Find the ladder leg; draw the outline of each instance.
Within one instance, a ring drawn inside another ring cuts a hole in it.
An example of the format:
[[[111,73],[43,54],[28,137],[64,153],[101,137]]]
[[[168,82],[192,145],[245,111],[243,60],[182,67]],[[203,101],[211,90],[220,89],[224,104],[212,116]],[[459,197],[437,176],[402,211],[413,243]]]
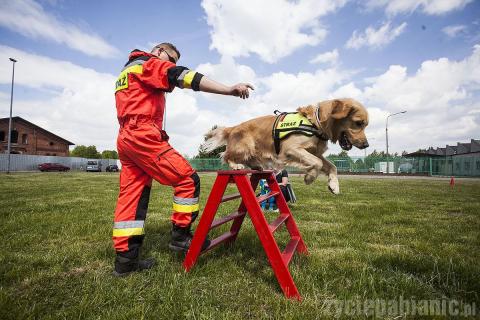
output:
[[[273,192],[277,191],[279,194],[276,198],[277,206],[279,209],[280,213],[288,213],[291,217],[285,221],[286,227],[291,237],[299,237],[299,242],[296,251],[303,254],[308,254],[308,250],[302,238],[298,228],[292,215],[287,203],[279,186],[275,178],[274,174],[273,174],[267,178],[267,182]]]
[[[236,218],[233,223],[230,230],[234,235],[227,243],[231,243],[235,241],[237,237],[239,231],[244,220],[245,216],[241,216],[243,217]],[[252,175],[250,179],[250,182],[253,190],[255,191],[258,185],[260,178],[256,175]],[[238,212],[247,212],[247,210],[243,198],[238,208]]]
[[[245,204],[253,224],[274,272],[282,290],[287,297],[290,298],[301,299],[300,295],[286,264],[284,262],[280,251],[272,234],[269,229],[267,220],[265,218],[256,199],[256,196],[251,184],[248,180],[246,176],[235,176],[234,178]]]
[[[184,260],[183,265],[187,273],[192,268],[200,254],[202,246],[207,236],[219,205],[229,181],[229,177],[224,175],[219,175],[215,181],[198,225],[196,229],[189,249]]]

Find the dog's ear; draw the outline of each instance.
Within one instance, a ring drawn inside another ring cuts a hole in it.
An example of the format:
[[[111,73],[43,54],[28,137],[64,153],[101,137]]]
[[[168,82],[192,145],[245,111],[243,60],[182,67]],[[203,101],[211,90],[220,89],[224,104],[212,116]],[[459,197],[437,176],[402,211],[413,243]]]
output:
[[[318,103],[319,110],[320,125],[322,129],[332,140],[333,136],[334,121],[347,117],[352,107],[341,100],[336,99],[334,100],[329,100]]]
[[[331,110],[331,114],[330,116],[334,119],[338,120],[341,119],[346,118],[353,108],[351,104],[348,104],[341,100],[333,100],[331,106],[332,104]]]
[[[313,106],[313,105],[310,105],[306,106],[297,108],[297,112],[298,112],[307,118],[310,122],[315,123],[316,123],[315,117],[315,113],[316,107]]]

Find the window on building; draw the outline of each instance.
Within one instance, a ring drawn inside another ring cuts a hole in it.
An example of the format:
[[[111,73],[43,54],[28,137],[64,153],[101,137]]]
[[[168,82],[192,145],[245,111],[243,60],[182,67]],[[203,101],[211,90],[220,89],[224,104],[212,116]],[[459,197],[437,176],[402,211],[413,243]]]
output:
[[[476,169],[479,170],[480,170],[480,160],[477,160],[476,163]]]
[[[5,141],[6,139],[5,131],[0,131],[0,141]]]
[[[11,143],[18,143],[18,131],[16,130],[12,130],[11,133]]]
[[[28,144],[28,134],[22,134],[22,144]]]
[[[456,162],[455,165],[455,169],[458,171],[460,171],[460,162]]]
[[[466,171],[469,171],[470,169],[470,162],[469,161],[465,161],[464,163],[464,167]]]
[[[54,142],[50,142],[49,145],[52,146],[54,145]]]

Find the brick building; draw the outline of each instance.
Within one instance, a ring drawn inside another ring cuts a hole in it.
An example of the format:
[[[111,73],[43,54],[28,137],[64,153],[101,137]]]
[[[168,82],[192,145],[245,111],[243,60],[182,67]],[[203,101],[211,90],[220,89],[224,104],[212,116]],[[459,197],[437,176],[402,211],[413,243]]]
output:
[[[11,154],[18,154],[40,155],[53,156],[69,156],[69,146],[74,144],[20,117],[12,117]],[[8,136],[9,118],[0,118],[0,153],[7,153],[8,147]]]

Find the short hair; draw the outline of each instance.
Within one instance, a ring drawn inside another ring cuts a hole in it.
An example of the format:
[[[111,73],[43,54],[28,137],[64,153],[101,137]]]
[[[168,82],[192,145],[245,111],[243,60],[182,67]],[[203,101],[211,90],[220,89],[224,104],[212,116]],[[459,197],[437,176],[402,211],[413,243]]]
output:
[[[152,48],[151,52],[158,48],[167,48],[173,50],[177,55],[179,60],[180,58],[180,53],[178,49],[172,44],[167,42],[163,42],[165,43],[161,43]]]

